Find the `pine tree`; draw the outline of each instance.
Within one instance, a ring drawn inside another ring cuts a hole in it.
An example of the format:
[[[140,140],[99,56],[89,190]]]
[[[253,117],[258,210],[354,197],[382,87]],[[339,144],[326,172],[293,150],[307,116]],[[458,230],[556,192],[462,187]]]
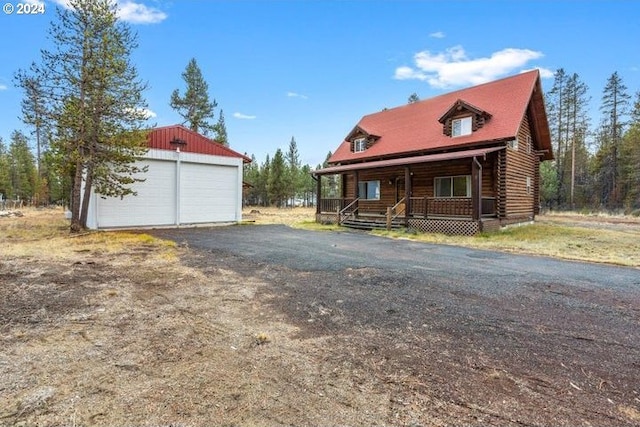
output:
[[[70,206],[72,214],[71,232],[85,229],[91,189],[104,196],[123,196],[134,194],[129,185],[142,179],[134,176],[143,171],[134,163],[146,150],[146,135],[142,130],[147,118],[145,111],[148,106],[141,95],[147,85],[140,81],[135,68],[130,61],[131,52],[137,45],[136,37],[127,25],[117,19],[117,5],[110,0],[69,0],[69,8],[57,8],[57,22],[52,23],[50,33],[55,51],[42,50],[42,64],[33,66],[30,75],[22,71],[15,76],[19,85],[26,88],[31,77],[35,76],[43,86],[42,94],[46,108],[45,117],[47,124],[55,133],[51,146],[57,160],[65,163],[59,168],[73,175]],[[80,193],[84,180],[84,194]]]
[[[621,197],[620,191],[619,160],[621,140],[624,132],[625,122],[630,96],[626,93],[627,88],[618,74],[614,72],[609,78],[603,91],[601,109],[603,120],[601,128],[598,153],[600,160],[598,174],[601,199],[601,203],[613,209],[620,207]]]
[[[275,154],[271,163],[269,173],[269,198],[272,204],[273,203],[278,207],[282,207],[286,200],[288,195],[287,186],[287,173],[285,160],[281,149],[278,149]]]
[[[184,96],[180,96],[179,90],[175,89],[171,95],[170,102],[170,106],[180,114],[190,129],[208,136],[210,132],[216,132],[216,126],[209,123],[208,119],[214,119],[214,110],[217,105],[217,101],[210,102],[208,92],[209,88],[207,83],[204,79],[195,58],[192,58],[182,74],[183,79],[186,84],[186,90]]]
[[[249,184],[249,188],[245,191],[245,205],[254,206],[259,204],[260,200],[258,192],[259,178],[259,166],[256,160],[255,155],[251,155],[251,162],[244,164],[243,173],[243,181]]]
[[[565,168],[566,148],[567,144],[565,131],[567,128],[566,110],[567,86],[567,76],[564,69],[560,68],[554,74],[554,83],[551,89],[546,96],[547,106],[547,110],[549,113],[549,124],[554,151],[556,176],[555,182],[556,186],[555,191],[555,203],[558,207],[562,207],[565,203],[566,199],[565,183]]]
[[[296,141],[294,137],[291,138],[286,156],[287,170],[287,195],[291,202],[292,207],[295,205],[295,200],[300,190],[300,171],[301,165]]]
[[[221,109],[217,123],[214,126],[214,137],[215,141],[225,146],[229,146],[227,131],[225,121],[223,110]]]
[[[568,171],[569,180],[568,184],[569,190],[569,202],[571,209],[575,209],[576,203],[576,181],[583,185],[590,178],[587,173],[588,161],[588,152],[586,146],[586,137],[588,133],[589,123],[587,111],[590,98],[587,96],[588,88],[580,79],[578,74],[574,73],[567,79],[566,114],[566,118],[567,124],[565,132],[565,140],[568,145],[567,152],[570,158],[564,163],[568,165]],[[580,203],[584,202],[583,196]]]
[[[46,124],[45,115],[46,113],[45,98],[43,93],[42,80],[37,76],[24,77],[23,85],[25,92],[25,96],[22,101],[22,118],[23,122],[33,127],[36,139],[36,159],[38,172],[41,173],[41,165],[42,155],[46,147],[44,136],[48,134],[45,128]]]
[[[10,176],[10,162],[7,148],[4,143],[3,139],[0,136],[0,211],[4,206],[2,201],[11,198],[12,194],[9,193],[12,192]]]
[[[259,173],[259,179],[257,184],[258,192],[261,202],[262,206],[270,206],[270,178],[271,162],[270,157],[267,153],[265,160],[261,166]]]
[[[37,172],[34,157],[29,147],[27,137],[22,133],[18,131],[14,131],[11,136],[8,154],[9,164],[9,174],[11,189],[10,193],[13,198],[27,201],[31,201],[35,193],[36,189]]]
[[[621,159],[620,166],[622,194],[623,200],[626,208],[636,214],[640,208],[640,92],[638,90],[631,115],[630,125],[624,136],[620,150],[621,154]]]

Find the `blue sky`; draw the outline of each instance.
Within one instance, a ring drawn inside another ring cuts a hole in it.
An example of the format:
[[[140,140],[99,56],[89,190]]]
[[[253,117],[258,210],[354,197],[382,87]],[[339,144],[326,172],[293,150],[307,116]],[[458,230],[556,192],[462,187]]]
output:
[[[180,117],[168,106],[171,91],[185,88],[181,75],[190,59],[195,57],[209,86],[210,95],[224,112],[231,148],[255,156],[260,163],[278,148],[286,149],[292,136],[297,140],[302,162],[317,166],[343,139],[363,115],[403,104],[414,91],[421,99],[535,68],[541,69],[545,90],[552,85],[552,73],[559,68],[578,73],[590,89],[595,117],[606,79],[617,70],[632,95],[640,89],[640,3],[633,1],[296,1],[119,0],[120,15],[138,34],[139,47],[132,56],[141,77],[151,86],[145,94],[152,116],[150,123],[160,125],[180,123]],[[55,7],[64,7],[65,0],[46,1],[26,0],[30,3],[44,3],[44,13],[30,16],[0,13],[0,136],[7,142],[13,129],[28,131],[19,120],[22,92],[12,84],[15,71],[40,60],[39,50],[48,45],[47,34],[50,22],[55,19]]]

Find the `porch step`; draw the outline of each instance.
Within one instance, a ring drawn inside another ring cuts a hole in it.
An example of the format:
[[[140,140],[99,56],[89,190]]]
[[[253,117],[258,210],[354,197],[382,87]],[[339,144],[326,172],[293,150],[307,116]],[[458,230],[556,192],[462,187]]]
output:
[[[342,226],[353,229],[365,230],[369,231],[375,229],[386,229],[386,220],[364,219],[349,219],[342,222]],[[394,221],[391,225],[391,229],[396,230],[403,228],[403,224]]]

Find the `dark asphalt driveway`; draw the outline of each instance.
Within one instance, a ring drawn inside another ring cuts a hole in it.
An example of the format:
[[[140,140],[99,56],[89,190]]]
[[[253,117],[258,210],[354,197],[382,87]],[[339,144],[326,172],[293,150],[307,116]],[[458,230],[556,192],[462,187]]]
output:
[[[443,399],[465,408],[487,408],[493,425],[573,425],[589,423],[597,425],[635,425],[634,408],[640,408],[640,270],[405,241],[383,238],[357,232],[315,232],[279,226],[233,226],[153,231],[155,235],[186,244],[200,255],[192,264],[197,267],[219,265],[266,282],[265,299],[275,314],[300,327],[300,337],[324,335],[332,338],[333,345],[326,349],[336,361],[350,357],[349,366],[360,366],[371,375],[387,378],[393,374],[404,373],[425,386],[408,390],[404,384],[391,384],[406,400]]]

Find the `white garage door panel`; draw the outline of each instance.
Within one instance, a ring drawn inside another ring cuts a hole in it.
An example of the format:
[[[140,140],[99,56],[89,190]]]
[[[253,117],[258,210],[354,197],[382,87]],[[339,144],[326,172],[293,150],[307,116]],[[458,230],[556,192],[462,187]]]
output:
[[[232,166],[211,165],[191,163],[181,163],[181,180],[180,197],[181,201],[180,214],[180,221],[185,224],[192,223],[236,221],[236,211],[239,198],[238,189],[238,167]]]
[[[146,181],[134,184],[138,196],[127,196],[122,199],[118,198],[97,199],[98,211],[98,227],[102,228],[115,227],[161,225],[175,224],[175,195],[176,191],[175,162],[155,160],[147,160],[143,163],[149,166],[147,173],[141,175]]]

